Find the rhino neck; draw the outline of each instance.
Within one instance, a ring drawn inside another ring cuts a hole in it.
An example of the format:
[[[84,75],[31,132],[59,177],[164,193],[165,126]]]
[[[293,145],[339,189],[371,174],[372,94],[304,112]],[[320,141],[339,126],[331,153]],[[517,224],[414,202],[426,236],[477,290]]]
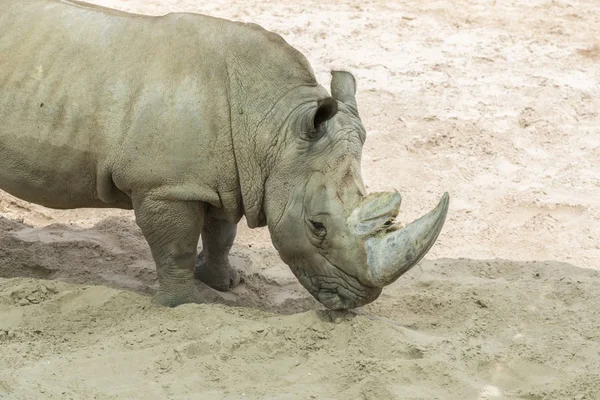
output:
[[[314,88],[318,86],[314,73],[305,57],[295,49],[287,44],[279,35],[269,32],[253,24],[235,24],[235,33],[228,44],[229,53],[226,61],[232,142],[239,183],[239,188],[245,217],[250,228],[266,226],[268,217],[264,209],[265,183],[277,152],[278,142],[283,140],[281,129],[287,117],[295,105],[294,94],[295,88],[308,87]]]
[[[317,85],[306,86],[302,85],[296,88],[286,88],[282,93],[281,88],[257,96],[257,91],[247,88],[245,82],[240,82],[237,76],[228,72],[230,83],[229,96],[232,143],[238,177],[240,193],[247,223],[250,228],[267,226],[268,216],[265,210],[265,189],[267,180],[278,156],[278,149],[284,143],[287,133],[285,126],[290,113],[297,107],[297,103],[301,103],[306,101],[307,92],[314,92]]]

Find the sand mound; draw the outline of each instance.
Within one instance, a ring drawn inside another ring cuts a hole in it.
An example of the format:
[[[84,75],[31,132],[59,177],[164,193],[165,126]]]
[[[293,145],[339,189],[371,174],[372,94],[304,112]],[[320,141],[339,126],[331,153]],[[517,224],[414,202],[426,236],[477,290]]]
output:
[[[151,306],[148,297],[155,289],[154,269],[134,222],[108,219],[89,229],[51,225],[44,228],[33,228],[2,218],[0,274],[0,284],[0,397],[15,399],[49,398],[150,399],[179,398],[226,399],[242,398],[281,399],[593,399],[600,393],[600,348],[598,299],[600,295],[600,271],[578,268],[564,263],[455,260],[425,261],[391,287],[376,302],[353,313],[335,313],[323,309],[306,294],[272,250],[255,251],[237,246],[235,260],[246,281],[232,293],[219,294],[199,283],[209,303],[168,309]],[[84,281],[98,286],[73,284]]]

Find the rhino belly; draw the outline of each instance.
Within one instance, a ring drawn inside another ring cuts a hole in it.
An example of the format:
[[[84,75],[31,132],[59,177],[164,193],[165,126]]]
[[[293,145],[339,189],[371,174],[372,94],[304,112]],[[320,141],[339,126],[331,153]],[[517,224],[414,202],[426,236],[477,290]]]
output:
[[[97,174],[88,152],[82,151],[64,146],[53,146],[30,137],[19,138],[19,135],[7,133],[0,127],[0,189],[24,200],[51,208],[66,209],[70,208],[119,206],[119,204],[110,204],[100,200],[97,193]],[[127,208],[128,198],[122,193],[121,207]]]

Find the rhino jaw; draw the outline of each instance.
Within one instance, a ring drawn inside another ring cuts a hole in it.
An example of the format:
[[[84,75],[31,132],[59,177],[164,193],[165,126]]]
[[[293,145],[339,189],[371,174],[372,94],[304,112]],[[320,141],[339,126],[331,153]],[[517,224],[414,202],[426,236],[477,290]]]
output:
[[[403,228],[398,224],[392,225],[385,229],[371,234],[365,241],[365,248],[367,256],[366,282],[375,287],[383,287],[392,283],[418,263],[434,244],[444,224],[449,204],[449,196],[446,191],[437,206],[430,212]],[[399,199],[394,205],[399,205]]]
[[[316,300],[330,310],[348,310],[363,306],[377,299],[382,292],[382,288],[365,287],[355,278],[349,275],[339,276],[339,282],[334,282],[330,279],[319,277],[311,277],[303,274],[301,269],[294,269],[293,272],[300,282]],[[343,280],[346,284],[339,284]]]

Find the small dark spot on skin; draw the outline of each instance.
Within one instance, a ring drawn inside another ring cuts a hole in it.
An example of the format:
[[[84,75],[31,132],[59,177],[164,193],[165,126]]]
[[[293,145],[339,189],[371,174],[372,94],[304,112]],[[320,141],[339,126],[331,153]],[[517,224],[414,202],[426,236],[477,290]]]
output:
[[[44,105],[43,101],[40,105],[40,107],[43,107]]]

